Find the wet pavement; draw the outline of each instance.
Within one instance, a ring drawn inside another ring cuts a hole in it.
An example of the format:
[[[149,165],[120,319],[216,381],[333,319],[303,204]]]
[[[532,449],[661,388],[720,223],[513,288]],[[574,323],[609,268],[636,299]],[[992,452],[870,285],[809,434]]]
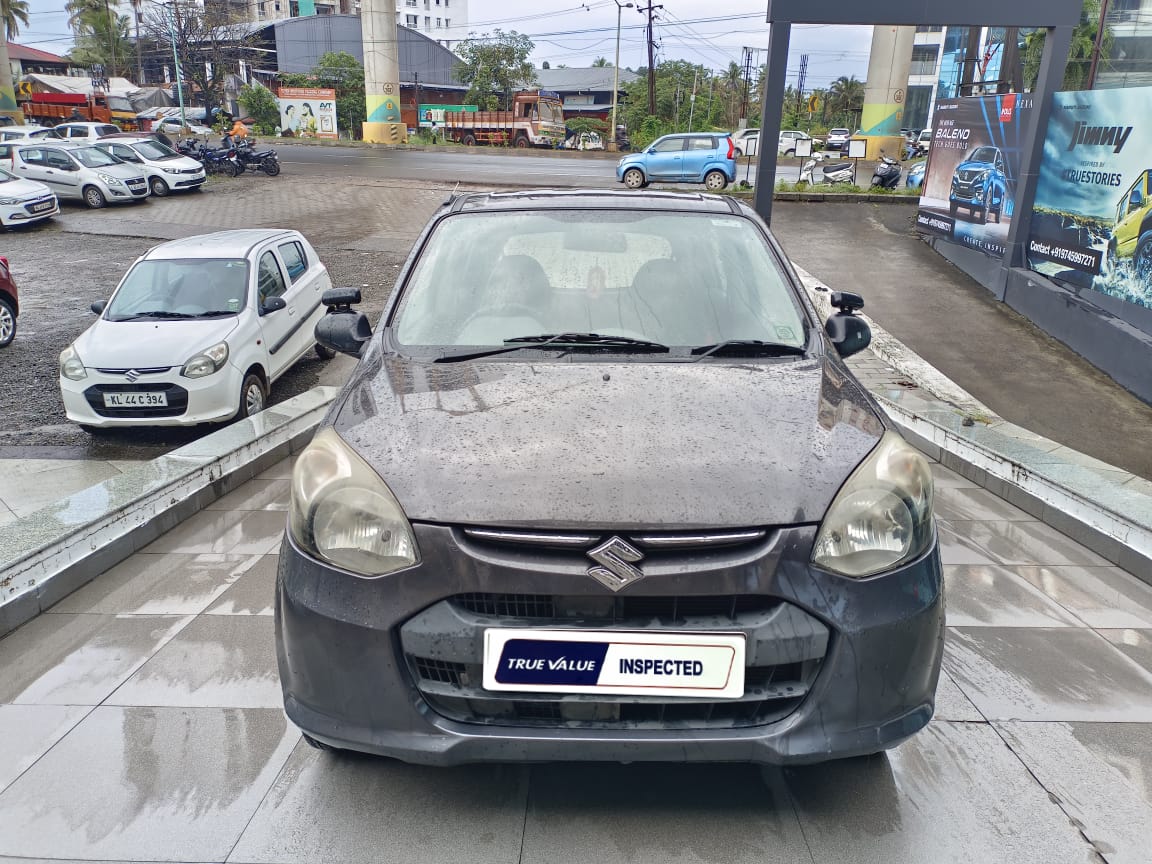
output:
[[[739,765],[574,764],[425,768],[365,756],[325,754],[308,748],[281,710],[273,643],[272,601],[276,557],[287,505],[289,462],[283,461],[0,641],[0,861],[370,862],[724,862],[1011,862],[1144,864],[1152,854],[1152,588],[956,474],[934,464],[948,596],[948,640],[935,721],[915,738],[883,756],[787,770]]]

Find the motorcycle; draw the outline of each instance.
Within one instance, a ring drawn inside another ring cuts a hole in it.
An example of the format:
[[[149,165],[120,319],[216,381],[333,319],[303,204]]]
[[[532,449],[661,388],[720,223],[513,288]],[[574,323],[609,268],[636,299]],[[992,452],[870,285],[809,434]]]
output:
[[[255,141],[251,139],[246,139],[236,143],[236,155],[242,170],[249,169],[262,171],[268,176],[277,176],[280,172],[280,164],[275,150],[271,148],[259,151],[255,150]]]
[[[901,167],[898,161],[882,153],[881,159],[874,170],[871,184],[873,188],[893,189],[897,188],[902,175]]]
[[[855,183],[855,164],[851,162],[838,162],[822,166],[823,183],[831,185],[838,183]],[[818,153],[803,165],[799,177],[799,181],[814,184],[813,176],[816,165],[825,158],[824,153]]]
[[[235,149],[213,149],[201,144],[198,151],[190,154],[204,165],[206,172],[214,174],[221,173],[234,177],[242,173],[243,169],[237,158]]]

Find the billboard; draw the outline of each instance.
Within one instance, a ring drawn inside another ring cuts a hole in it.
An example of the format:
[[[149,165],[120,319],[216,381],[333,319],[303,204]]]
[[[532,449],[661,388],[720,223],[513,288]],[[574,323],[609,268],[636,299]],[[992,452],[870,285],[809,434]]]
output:
[[[426,128],[441,128],[444,124],[444,112],[477,112],[478,106],[474,105],[454,105],[420,104],[418,108],[419,126]]]
[[[1152,119],[1148,116],[1152,87],[1056,93],[1047,132],[1027,251],[1030,268],[1051,278],[1087,288],[1152,309]]]
[[[283,133],[295,137],[338,138],[336,119],[335,90],[326,88],[285,88],[278,89],[278,101],[281,115],[280,126]]]
[[[1005,254],[1019,176],[1026,121],[1032,106],[1032,96],[1013,94],[943,100],[937,103],[933,119],[933,134],[917,219],[917,228],[925,233],[943,236],[956,243],[968,246],[993,257],[1001,257]]]

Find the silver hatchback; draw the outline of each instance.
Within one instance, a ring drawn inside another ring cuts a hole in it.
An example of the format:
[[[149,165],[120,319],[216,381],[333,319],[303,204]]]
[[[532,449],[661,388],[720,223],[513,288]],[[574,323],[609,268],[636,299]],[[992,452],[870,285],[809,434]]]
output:
[[[17,176],[47,184],[60,199],[80,200],[92,208],[100,208],[109,203],[145,200],[149,195],[148,177],[137,167],[123,162],[105,151],[93,146],[61,144],[29,144],[13,149],[12,170]]]

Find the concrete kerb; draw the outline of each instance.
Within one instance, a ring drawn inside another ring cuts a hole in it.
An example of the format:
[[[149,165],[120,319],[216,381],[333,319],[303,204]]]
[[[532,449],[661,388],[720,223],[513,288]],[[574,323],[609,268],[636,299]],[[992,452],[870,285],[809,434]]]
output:
[[[33,514],[0,528],[0,637],[10,632],[219,498],[306,445],[339,390],[333,387],[318,387],[247,419],[233,424],[195,442],[57,502]]]
[[[1152,585],[1152,493],[1152,484],[1070,450],[1068,459],[1052,455],[1065,448],[1003,420],[865,315],[872,330],[871,352],[939,401],[932,410],[912,410],[877,392],[872,393],[887,414],[913,444],[948,468],[1002,498]],[[830,289],[806,271],[796,268],[807,291],[823,318],[831,314]],[[1124,483],[1105,475],[1123,475]]]

